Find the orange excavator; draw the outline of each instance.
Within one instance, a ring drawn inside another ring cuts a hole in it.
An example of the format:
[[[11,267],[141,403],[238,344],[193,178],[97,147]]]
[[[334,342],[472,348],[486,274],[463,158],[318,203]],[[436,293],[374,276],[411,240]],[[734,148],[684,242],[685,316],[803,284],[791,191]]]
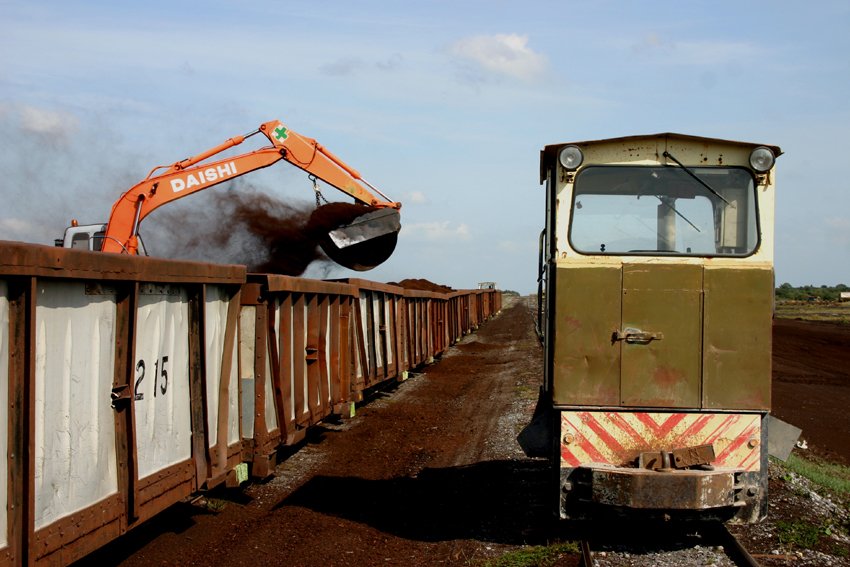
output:
[[[278,120],[263,123],[256,131],[232,138],[206,151],[168,166],[158,166],[151,171],[146,178],[124,193],[113,206],[108,223],[82,226],[73,221],[63,238],[56,241],[57,246],[71,247],[134,255],[139,253],[139,226],[145,217],[162,205],[270,165],[284,159],[309,174],[318,193],[318,187],[315,180],[319,179],[354,198],[355,202],[342,217],[335,212],[336,225],[328,226],[326,220],[321,222],[324,235],[319,241],[322,248],[331,259],[348,268],[360,271],[371,269],[386,260],[394,250],[400,228],[399,202],[394,202],[361,177],[359,173],[313,139],[301,135],[287,128]],[[264,134],[272,144],[251,152],[206,163],[202,162],[241,143],[256,134]],[[320,208],[336,206],[338,202],[318,207],[313,217],[321,220]]]

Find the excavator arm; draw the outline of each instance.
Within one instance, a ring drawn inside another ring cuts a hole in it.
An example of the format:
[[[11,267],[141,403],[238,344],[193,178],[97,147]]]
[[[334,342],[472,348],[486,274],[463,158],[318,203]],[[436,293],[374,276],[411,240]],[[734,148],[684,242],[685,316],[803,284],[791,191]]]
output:
[[[162,205],[284,160],[354,198],[357,203],[364,205],[365,214],[329,231],[335,235],[321,245],[331,258],[339,262],[336,253],[346,248],[342,264],[355,269],[367,269],[377,264],[373,258],[367,267],[352,258],[357,255],[356,248],[363,247],[372,238],[384,240],[383,249],[387,250],[386,239],[392,238],[391,254],[400,225],[397,212],[401,204],[390,200],[373,186],[363,179],[360,174],[314,140],[286,128],[280,121],[274,120],[263,124],[255,131],[243,136],[236,136],[202,153],[167,166],[158,166],[143,180],[123,194],[113,206],[104,238],[102,251],[107,252],[137,254],[139,225],[145,217]],[[251,152],[201,164],[206,160],[243,142],[256,134],[264,134],[272,144]],[[350,226],[353,233],[346,236],[345,232]],[[375,210],[385,210],[376,215]]]

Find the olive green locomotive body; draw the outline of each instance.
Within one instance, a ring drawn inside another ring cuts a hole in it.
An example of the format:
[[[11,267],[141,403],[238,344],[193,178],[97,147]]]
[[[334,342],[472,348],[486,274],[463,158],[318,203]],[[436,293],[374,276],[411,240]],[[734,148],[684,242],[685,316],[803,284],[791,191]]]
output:
[[[673,134],[661,134],[546,146],[541,153],[541,180],[547,191],[546,229],[541,236],[541,277],[539,325],[546,351],[544,393],[552,408],[553,456],[559,467],[558,507],[562,517],[580,517],[592,510],[659,512],[755,521],[766,515],[767,464],[766,419],[770,409],[773,290],[774,159],[782,153],[778,147]]]

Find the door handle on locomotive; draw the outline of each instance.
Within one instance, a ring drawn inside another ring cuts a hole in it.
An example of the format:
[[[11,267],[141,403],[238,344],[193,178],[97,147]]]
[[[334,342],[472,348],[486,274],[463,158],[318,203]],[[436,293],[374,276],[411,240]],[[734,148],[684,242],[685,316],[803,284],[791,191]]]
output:
[[[644,331],[634,328],[625,328],[623,331],[615,330],[612,335],[612,343],[621,340],[629,344],[648,344],[654,340],[659,340],[663,339],[663,333],[660,332]]]

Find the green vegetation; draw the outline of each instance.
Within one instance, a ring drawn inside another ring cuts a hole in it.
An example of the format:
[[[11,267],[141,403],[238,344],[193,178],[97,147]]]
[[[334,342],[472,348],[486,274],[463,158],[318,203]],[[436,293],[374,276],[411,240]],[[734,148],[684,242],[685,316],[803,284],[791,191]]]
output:
[[[225,500],[213,498],[206,498],[206,507],[209,511],[217,513],[222,511],[227,505],[227,503]]]
[[[777,301],[804,301],[811,302],[816,301],[835,302],[839,301],[841,292],[850,292],[850,287],[844,284],[839,284],[835,286],[825,286],[827,285],[816,286],[810,285],[795,287],[788,283],[783,283],[775,290],[775,294]]]
[[[833,492],[842,497],[850,497],[850,467],[823,461],[806,459],[791,453],[788,461],[784,463],[784,467],[808,479],[812,482]]]
[[[809,321],[818,321],[831,322],[846,325],[850,325],[850,302],[834,303],[815,303],[811,304],[802,302],[785,302],[776,304],[775,313],[776,318],[795,319]]]
[[[833,501],[847,509],[850,504],[850,467],[815,459],[803,458],[793,454],[782,466],[789,472],[782,477],[787,483],[792,479],[791,472],[806,478],[821,489],[831,493]],[[829,545],[824,539],[839,533],[846,533],[850,527],[845,521],[844,525],[830,521],[816,525],[803,519],[781,520],[776,522],[776,533],[780,543],[803,549],[812,549],[822,547],[822,544]],[[844,545],[835,545],[833,540],[831,553],[839,557],[847,557],[850,553]]]
[[[834,286],[810,286],[794,287],[785,282],[775,290],[775,315],[780,318],[797,319],[811,321],[827,321],[850,325],[850,301],[839,301],[840,293],[850,291],[847,285],[841,284]]]
[[[778,539],[780,543],[793,546],[804,549],[811,549],[815,547],[819,544],[821,537],[829,536],[831,532],[830,528],[825,526],[817,526],[803,520],[799,520],[789,521],[781,520],[776,522],[776,531]]]
[[[547,546],[533,546],[524,548],[487,561],[482,564],[482,567],[544,567],[554,565],[560,559],[567,555],[572,555],[580,553],[580,549],[577,542],[566,542],[554,544]]]

